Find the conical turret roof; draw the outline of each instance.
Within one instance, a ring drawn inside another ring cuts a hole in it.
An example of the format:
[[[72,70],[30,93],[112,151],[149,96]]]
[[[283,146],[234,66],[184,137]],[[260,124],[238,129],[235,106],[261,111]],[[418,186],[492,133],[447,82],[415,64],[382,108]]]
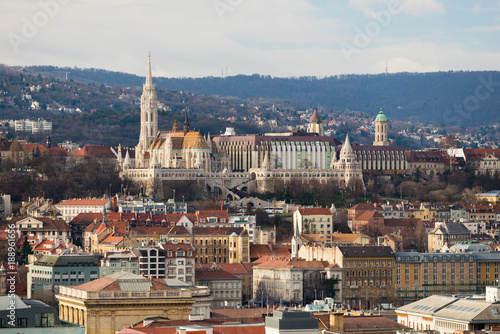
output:
[[[123,165],[126,166],[130,166],[131,164],[129,153],[128,149],[126,152],[126,154]]]
[[[315,123],[319,124],[322,123],[322,122],[318,113],[317,110],[315,110],[309,121],[309,123]]]
[[[151,161],[149,165],[154,168],[154,167],[158,167],[159,165],[156,155],[156,151],[154,149],[152,152],[152,156]]]
[[[346,135],[346,139],[342,147],[340,154],[341,157],[348,155],[354,155],[354,152],[350,143],[350,141],[348,135]]]

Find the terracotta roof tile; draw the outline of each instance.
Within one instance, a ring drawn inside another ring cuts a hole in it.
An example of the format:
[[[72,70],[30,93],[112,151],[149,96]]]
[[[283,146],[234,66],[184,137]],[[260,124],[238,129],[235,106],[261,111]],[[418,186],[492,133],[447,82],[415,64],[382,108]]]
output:
[[[301,215],[325,215],[332,216],[332,214],[329,209],[325,208],[302,208],[298,209]]]
[[[76,199],[66,200],[59,203],[54,206],[60,206],[103,206],[109,202],[109,199],[99,198],[95,198],[93,199]]]

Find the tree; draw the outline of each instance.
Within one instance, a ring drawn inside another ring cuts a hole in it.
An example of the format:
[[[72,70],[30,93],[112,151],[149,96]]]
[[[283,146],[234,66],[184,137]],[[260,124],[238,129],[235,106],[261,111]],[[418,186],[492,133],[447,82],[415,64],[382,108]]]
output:
[[[413,177],[413,181],[417,183],[419,183],[421,181],[422,177],[422,172],[420,167],[421,166],[417,167],[414,173]]]
[[[21,257],[20,262],[23,263],[27,263],[28,261],[28,256],[34,253],[31,246],[28,241],[27,237],[26,236],[22,245]]]
[[[256,222],[257,225],[260,226],[271,226],[272,224],[268,214],[265,210],[259,208],[255,210]]]
[[[348,217],[346,208],[341,210],[337,210],[336,214],[333,218],[333,225],[334,231],[337,231],[341,233],[352,233],[352,232],[348,226]]]
[[[322,299],[322,292],[326,290],[326,285],[325,281],[322,277],[321,273],[318,271],[310,271],[308,272],[304,272],[303,289],[303,299],[304,303],[310,303],[319,298]]]
[[[327,296],[328,297],[335,298],[336,292],[336,291],[340,290],[335,286],[341,281],[339,279],[332,277],[325,280],[326,297]]]

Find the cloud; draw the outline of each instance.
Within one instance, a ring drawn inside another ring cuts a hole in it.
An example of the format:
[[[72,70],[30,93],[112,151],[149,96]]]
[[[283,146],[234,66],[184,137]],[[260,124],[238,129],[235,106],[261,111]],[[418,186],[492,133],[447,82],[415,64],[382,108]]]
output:
[[[401,12],[407,15],[414,16],[421,16],[425,14],[430,14],[434,13],[441,14],[445,14],[446,11],[442,3],[435,0],[349,0],[349,6],[357,9],[363,12],[366,16],[371,17],[375,12],[395,6],[400,8]]]
[[[492,26],[480,26],[472,27],[467,29],[468,32],[476,32],[487,33],[500,31],[500,25],[494,25]]]
[[[227,4],[233,4],[230,10],[223,12],[222,18],[214,7],[213,0],[191,0],[175,1],[153,0],[73,0],[62,3],[59,12],[48,20],[28,42],[19,46],[19,52],[15,53],[7,38],[0,38],[0,62],[12,65],[44,65],[92,67],[144,75],[147,53],[151,50],[154,75],[176,77],[185,76],[220,76],[222,68],[228,67],[229,75],[261,73],[276,76],[291,76],[312,75],[323,76],[347,73],[382,73],[385,69],[385,61],[389,60],[389,71],[424,71],[456,69],[499,69],[499,54],[481,52],[481,43],[470,47],[472,42],[461,36],[464,30],[449,33],[456,44],[435,42],[449,37],[436,38],[436,34],[425,27],[406,25],[406,21],[421,24],[419,20],[396,20],[362,50],[348,63],[339,48],[340,42],[353,42],[353,26],[364,28],[366,22],[375,22],[370,13],[389,7],[390,0],[350,0],[349,5],[340,7],[336,4],[333,8],[312,0],[257,0],[239,1],[220,0]],[[21,34],[25,18],[29,21],[41,8],[39,2],[0,1],[0,11],[5,19],[0,21],[0,32]],[[440,2],[429,0],[401,0],[403,12],[413,16],[431,13],[445,13]],[[495,25],[486,26],[489,22],[484,22],[485,26],[470,29],[498,31]],[[447,14],[440,23],[440,28],[447,33]],[[364,12],[370,17],[369,21],[363,16]]]

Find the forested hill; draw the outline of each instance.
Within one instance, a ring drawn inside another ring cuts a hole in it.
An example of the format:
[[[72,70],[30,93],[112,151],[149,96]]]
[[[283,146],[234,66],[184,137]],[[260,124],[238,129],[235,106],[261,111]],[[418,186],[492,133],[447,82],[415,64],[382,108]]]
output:
[[[318,105],[338,110],[353,110],[365,112],[375,115],[382,106],[388,116],[394,119],[413,121],[429,121],[444,125],[479,126],[500,120],[500,71],[468,72],[455,72],[381,74],[377,75],[343,75],[321,78],[310,77],[290,78],[277,78],[259,75],[239,75],[231,77],[181,78],[155,78],[156,87],[177,91],[181,90],[197,94],[232,96],[243,98],[279,98],[296,104],[300,107],[313,107]],[[34,71],[61,76],[61,73],[68,72],[71,79],[78,81],[103,83],[112,86],[141,86],[144,81],[143,77],[124,73],[93,69],[61,68],[37,66],[31,67]]]

